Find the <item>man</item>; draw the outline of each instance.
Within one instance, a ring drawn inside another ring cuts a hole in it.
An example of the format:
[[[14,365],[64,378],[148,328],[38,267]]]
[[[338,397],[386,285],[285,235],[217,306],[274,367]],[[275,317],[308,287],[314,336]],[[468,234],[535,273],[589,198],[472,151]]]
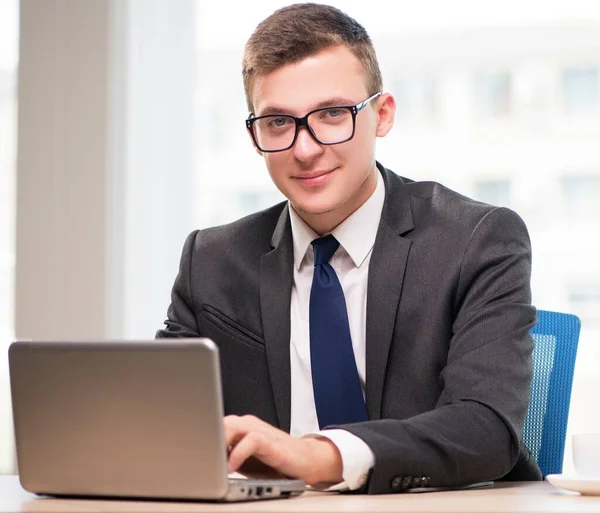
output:
[[[362,25],[333,7],[301,3],[277,11],[259,25],[245,47],[243,75],[250,116],[246,123],[255,150],[263,157],[273,182],[289,201],[233,223],[192,233],[186,241],[165,328],[157,337],[211,337],[220,348],[230,470],[237,470],[248,460],[257,460],[285,475],[305,480],[309,484],[376,493],[398,492],[416,486],[454,486],[495,479],[541,479],[539,469],[520,440],[528,400],[533,342],[528,332],[537,319],[530,301],[530,242],[523,221],[512,211],[475,202],[432,182],[415,182],[398,176],[375,162],[375,140],[387,134],[394,123],[395,101],[384,92],[374,48]]]

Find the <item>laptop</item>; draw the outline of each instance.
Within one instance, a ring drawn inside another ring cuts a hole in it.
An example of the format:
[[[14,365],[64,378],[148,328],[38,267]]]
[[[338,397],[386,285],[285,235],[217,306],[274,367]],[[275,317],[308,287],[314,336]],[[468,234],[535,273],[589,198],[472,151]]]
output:
[[[9,349],[9,366],[18,467],[21,485],[25,490],[42,495],[230,501],[292,497],[304,492],[305,485],[302,481],[282,479],[229,479],[227,472],[227,453],[222,422],[223,410],[218,348],[210,339],[169,339],[171,340],[93,342],[19,341],[12,343]]]

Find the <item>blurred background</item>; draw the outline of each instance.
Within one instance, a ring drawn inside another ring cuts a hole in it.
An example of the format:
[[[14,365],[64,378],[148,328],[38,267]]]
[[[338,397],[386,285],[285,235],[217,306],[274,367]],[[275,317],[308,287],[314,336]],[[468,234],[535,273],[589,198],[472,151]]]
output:
[[[193,229],[224,223],[282,200],[245,133],[246,108],[240,72],[243,45],[259,21],[289,2],[262,0],[244,3],[173,0],[0,0],[0,347],[0,474],[15,470],[6,351],[13,338],[150,338],[163,323],[185,236]],[[398,104],[395,129],[378,143],[378,160],[404,177],[440,182],[475,199],[515,209],[527,223],[533,243],[533,299],[538,308],[576,313],[582,324],[568,432],[600,431],[596,394],[600,387],[600,18],[598,0],[419,0],[329,1],[364,24],[376,45],[386,90],[394,94]],[[566,445],[565,470],[570,470],[570,443]]]

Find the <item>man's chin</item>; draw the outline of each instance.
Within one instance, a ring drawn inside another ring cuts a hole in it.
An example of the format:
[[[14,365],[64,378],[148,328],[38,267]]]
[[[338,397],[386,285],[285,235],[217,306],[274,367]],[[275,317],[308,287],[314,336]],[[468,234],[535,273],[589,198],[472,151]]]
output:
[[[292,202],[292,206],[297,213],[303,215],[316,216],[325,215],[335,211],[337,207],[334,205],[311,205],[301,204],[299,205]]]

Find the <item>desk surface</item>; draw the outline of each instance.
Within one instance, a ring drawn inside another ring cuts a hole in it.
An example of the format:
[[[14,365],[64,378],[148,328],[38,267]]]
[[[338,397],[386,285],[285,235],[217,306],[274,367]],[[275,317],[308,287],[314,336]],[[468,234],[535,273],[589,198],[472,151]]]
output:
[[[496,513],[510,512],[537,513],[568,512],[600,512],[600,497],[588,497],[569,492],[559,491],[546,482],[499,484],[489,489],[372,496],[332,494],[308,492],[294,499],[270,500],[232,504],[190,503],[143,501],[90,500],[39,498],[21,489],[17,476],[0,476],[0,512],[131,512],[159,512],[163,511],[176,512],[238,511],[259,512],[367,512],[463,513],[467,512]]]

